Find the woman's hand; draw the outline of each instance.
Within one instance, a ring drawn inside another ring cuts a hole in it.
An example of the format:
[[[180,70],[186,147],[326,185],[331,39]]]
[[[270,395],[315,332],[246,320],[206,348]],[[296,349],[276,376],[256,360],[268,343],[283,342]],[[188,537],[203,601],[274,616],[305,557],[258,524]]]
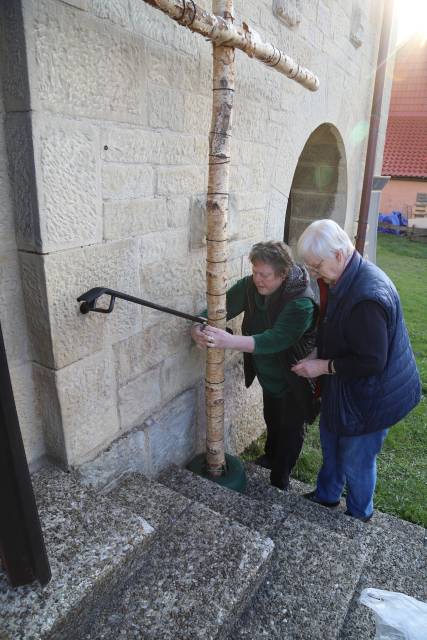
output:
[[[222,329],[207,325],[205,330],[204,330],[206,342],[206,346],[209,348],[225,349],[226,348],[233,348],[233,335]]]
[[[198,348],[202,350],[207,347],[207,337],[205,333],[205,329],[207,325],[201,324],[194,324],[191,328],[190,333],[192,338],[196,344]]]
[[[244,336],[234,335],[222,329],[207,325],[195,324],[191,329],[191,336],[200,349],[210,348],[221,349],[231,349],[243,352],[253,353],[255,346],[254,338],[251,336]]]
[[[291,367],[291,369],[296,375],[307,378],[316,378],[320,376],[328,373],[328,364],[329,360],[320,359],[314,358],[316,359],[310,359],[311,353],[308,357],[300,361],[296,364]]]

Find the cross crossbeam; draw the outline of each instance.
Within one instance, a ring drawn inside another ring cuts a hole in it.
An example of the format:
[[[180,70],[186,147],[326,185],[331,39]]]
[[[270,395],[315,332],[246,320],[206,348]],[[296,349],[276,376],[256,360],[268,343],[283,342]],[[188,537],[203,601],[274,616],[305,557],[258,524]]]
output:
[[[176,22],[203,36],[214,44],[237,48],[246,53],[249,57],[253,57],[310,90],[315,92],[319,87],[319,80],[315,74],[299,64],[273,44],[267,42],[263,42],[259,34],[243,20],[240,26],[222,16],[215,15],[204,10],[192,0],[143,0],[148,4],[165,13]]]

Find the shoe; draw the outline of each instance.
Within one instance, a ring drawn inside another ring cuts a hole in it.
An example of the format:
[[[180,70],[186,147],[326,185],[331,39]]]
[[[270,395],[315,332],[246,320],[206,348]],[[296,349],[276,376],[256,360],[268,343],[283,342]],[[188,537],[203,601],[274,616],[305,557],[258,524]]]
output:
[[[340,501],[332,502],[321,501],[321,500],[317,498],[316,492],[315,490],[308,493],[304,494],[303,493],[303,497],[310,501],[323,506],[330,508],[334,508],[340,505]]]
[[[359,518],[355,516],[352,515],[349,511],[345,511],[344,514],[344,515],[352,517],[364,523],[368,523],[372,518],[373,517],[373,513],[366,517]]]
[[[257,465],[267,469],[271,470],[272,464],[271,460],[268,456],[264,454],[255,459],[254,462]]]
[[[284,481],[277,480],[273,478],[270,478],[270,482],[271,486],[275,487],[285,492],[287,492],[289,489],[289,484],[286,485],[282,482]]]

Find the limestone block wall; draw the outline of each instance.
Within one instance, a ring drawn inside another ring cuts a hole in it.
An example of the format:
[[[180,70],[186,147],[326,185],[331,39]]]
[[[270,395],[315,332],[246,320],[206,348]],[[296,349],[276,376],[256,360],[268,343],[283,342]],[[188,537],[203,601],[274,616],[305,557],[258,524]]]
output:
[[[0,84],[0,319],[7,355],[13,389],[24,445],[29,463],[33,466],[45,455],[45,446],[39,402],[36,392],[32,352],[28,334],[18,254],[15,235],[14,218],[8,169],[8,159],[5,134],[7,117],[5,113],[3,94]]]
[[[9,168],[29,340],[27,361],[31,362],[47,453],[67,465],[79,465],[95,457],[115,439],[142,427],[154,440],[157,421],[150,418],[178,405],[180,414],[189,416],[182,429],[189,435],[182,446],[188,455],[203,447],[203,355],[191,344],[187,322],[119,301],[111,315],[81,315],[75,298],[89,288],[103,285],[196,314],[205,306],[205,241],[204,224],[211,95],[211,45],[138,0],[5,0],[3,11],[3,81]],[[379,31],[380,7],[368,0],[358,0],[357,47],[350,37],[355,30],[353,4],[343,0],[312,0],[303,4],[297,20],[283,3],[267,0],[236,0],[236,13],[251,22],[259,32],[319,75],[322,87],[315,95],[237,51],[237,77],[233,134],[230,210],[229,283],[248,273],[247,253],[251,245],[263,238],[282,238],[288,197],[298,159],[311,133],[323,123],[331,123],[342,137],[346,157],[348,181],[346,198],[338,199],[341,217],[351,229],[359,201]],[[227,411],[227,441],[231,450],[241,450],[262,427],[259,409],[259,387],[245,393],[237,372],[237,358],[229,358],[230,388]],[[147,468],[158,470],[170,459],[170,448],[146,445],[152,453]],[[183,402],[197,404],[196,411],[185,411],[176,399],[190,389]],[[19,335],[26,335],[26,326],[15,328]],[[19,271],[15,252],[15,282]]]

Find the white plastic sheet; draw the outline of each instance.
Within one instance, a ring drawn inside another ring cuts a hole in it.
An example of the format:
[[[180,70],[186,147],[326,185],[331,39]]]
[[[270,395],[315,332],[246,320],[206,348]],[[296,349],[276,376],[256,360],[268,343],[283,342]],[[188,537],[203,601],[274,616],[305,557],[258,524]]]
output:
[[[362,591],[359,601],[374,611],[376,624],[376,631],[375,640],[427,640],[427,604],[402,593],[371,588],[367,588]]]

